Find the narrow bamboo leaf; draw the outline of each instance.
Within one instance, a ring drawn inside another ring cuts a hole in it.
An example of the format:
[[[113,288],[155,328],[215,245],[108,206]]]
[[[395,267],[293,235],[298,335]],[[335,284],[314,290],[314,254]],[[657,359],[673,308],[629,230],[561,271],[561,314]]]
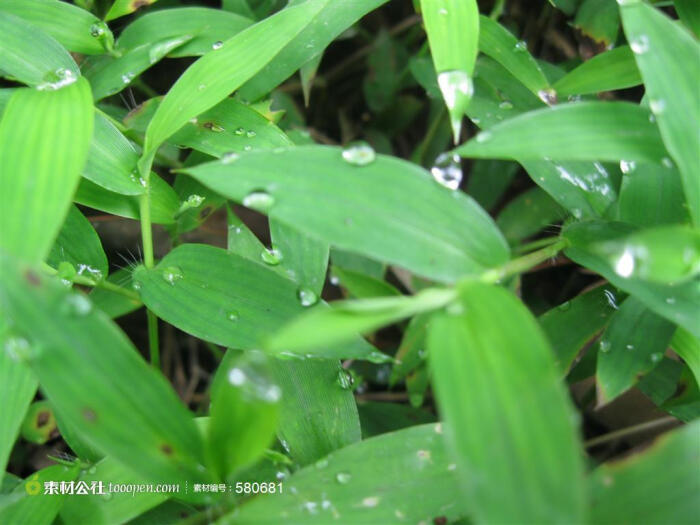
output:
[[[661,360],[675,329],[673,324],[647,309],[645,305],[633,297],[629,297],[612,317],[609,325],[601,337],[597,363],[597,376],[601,403],[608,403],[634,385],[640,375],[650,370]]]
[[[32,269],[3,256],[0,260],[3,275],[7,276],[0,287],[0,304],[17,330],[33,345],[22,355],[39,379],[42,392],[57,410],[58,414],[89,443],[149,480],[172,483],[197,480],[204,477],[199,468],[202,462],[202,444],[189,412],[182,404],[164,377],[145,363],[123,333],[81,293],[71,291],[54,279],[41,276]],[[62,372],[71,369],[70,376]]]
[[[674,167],[660,166],[649,164],[641,164],[621,162],[623,174],[617,208],[617,218],[623,222],[627,222],[641,226],[657,226],[666,224],[689,223],[690,219],[685,202],[679,171]]]
[[[697,88],[697,78],[691,68],[686,68],[683,64],[696,64],[700,59],[700,44],[690,33],[652,6],[639,2],[634,4],[626,3],[620,7],[625,33],[632,49],[644,82],[651,109],[656,118],[661,135],[668,150],[679,167],[689,210],[695,225],[700,227],[700,182],[698,175],[700,160],[697,131],[700,126],[700,92]]]
[[[320,297],[325,281],[329,255],[329,247],[327,243],[312,238],[292,227],[276,221],[270,221],[270,232],[275,254],[281,256],[281,264],[287,271],[287,275],[295,281],[303,288],[309,290]]]
[[[224,100],[192,121],[189,122],[169,139],[170,143],[192,148],[215,157],[221,157],[230,153],[239,153],[253,149],[268,149],[291,146],[292,142],[278,127],[256,111],[236,100],[230,98]]]
[[[420,5],[440,89],[449,112],[453,131],[454,142],[458,143],[461,132],[461,122],[473,92],[473,76],[479,41],[479,12],[476,0],[421,0]]]
[[[211,246],[184,244],[167,254],[152,271],[139,266],[134,272],[134,281],[139,289],[143,302],[160,317],[185,331],[203,339],[222,345],[239,349],[257,349],[273,327],[282,325],[303,312],[307,305],[314,304],[309,294],[303,294],[296,283],[269,269],[263,261],[256,262]],[[329,348],[315,348],[313,354],[317,357],[350,358],[363,358],[374,353],[373,346],[358,338],[348,344]],[[324,309],[323,304],[314,309]],[[189,307],[194,304],[198,306],[194,309]]]
[[[617,3],[615,0],[583,0],[577,11],[573,26],[578,29],[585,35],[598,42],[606,46],[610,46],[615,44],[619,31],[620,25],[620,21]]]
[[[324,524],[335,521],[343,523],[392,523],[404,520],[411,523],[428,522],[434,519],[453,521],[463,516],[463,511],[456,502],[461,499],[453,465],[444,449],[440,425],[428,424],[414,427],[371,438],[332,453],[320,463],[300,470],[284,482],[284,493],[261,495],[240,506],[235,512],[220,519],[216,524],[259,524],[289,522],[295,523]],[[414,472],[420,470],[421,475],[406,476],[406,472]]]
[[[619,161],[623,159],[635,161],[645,161],[660,164],[666,156],[666,151],[655,124],[650,121],[650,114],[643,107],[623,102],[580,102],[530,112],[496,125],[455,150],[460,155],[466,157],[494,157],[510,159],[536,159],[549,158],[553,160],[600,160]]]
[[[57,429],[56,419],[51,409],[50,405],[47,401],[41,400],[32,403],[28,408],[20,429],[20,434],[23,439],[29,442],[37,444],[45,444]]]
[[[549,3],[566,14],[570,16],[574,14],[581,0],[549,0]]]
[[[417,409],[411,406],[394,403],[382,402],[363,402],[358,407],[362,426],[363,438],[368,438],[414,426],[435,422],[435,415],[428,411],[423,409]]]
[[[700,306],[700,280],[696,279],[684,283],[673,285],[662,284],[644,281],[628,273],[630,265],[634,258],[624,257],[620,266],[593,250],[591,245],[605,241],[613,241],[621,239],[635,231],[634,227],[622,223],[589,221],[570,225],[564,231],[564,237],[571,241],[571,246],[565,250],[565,254],[576,262],[602,275],[617,287],[633,295],[653,311],[671,321],[682,326],[697,337],[700,337],[700,326],[697,322],[697,313]]]
[[[445,424],[447,442],[456,458],[468,506],[476,521],[487,523],[530,522],[534,523],[581,522],[583,509],[582,459],[580,455],[574,413],[559,377],[550,347],[529,311],[513,296],[500,287],[470,282],[459,291],[463,313],[437,313],[429,325],[428,340],[429,358],[438,405]]]
[[[328,0],[311,0],[303,4],[285,9],[271,17],[248,28],[222,43],[219,48],[199,59],[180,76],[163,100],[150,123],[146,133],[144,152],[147,155],[153,154],[160,145],[192,118],[211,108],[253,76],[308,24],[310,19],[326,4]],[[232,63],[236,64],[235,68],[229,67]],[[240,59],[249,56],[248,60]]]
[[[0,70],[23,83],[36,87],[41,90],[54,90],[75,82],[80,73],[76,64],[70,55],[56,40],[25,20],[12,14],[2,12],[0,19]]]
[[[258,352],[248,352],[240,356],[230,351],[226,355],[219,368],[211,389],[210,421],[208,425],[206,447],[208,460],[211,468],[222,481],[237,469],[249,465],[261,456],[272,440],[277,426],[279,402],[283,391],[273,381],[266,356]]]
[[[53,523],[60,508],[65,498],[64,494],[43,494],[44,483],[52,482],[61,483],[75,480],[78,474],[78,464],[70,467],[55,465],[38,471],[28,477],[0,502],[0,522],[9,524],[28,523],[35,525],[49,525]]]
[[[624,89],[636,86],[643,83],[634,58],[634,54],[628,46],[620,46],[597,55],[579,66],[568,73],[554,84],[554,88],[559,96],[582,95]]]
[[[481,16],[479,20],[479,50],[499,63],[506,69],[520,82],[536,95],[541,96],[551,87],[537,62],[529,52],[525,42],[520,41],[499,23],[485,16]]]
[[[192,35],[181,35],[149,43],[128,51],[120,56],[105,55],[90,57],[81,64],[83,75],[89,80],[92,87],[94,100],[99,100],[119,92],[130,84],[132,80],[165,56],[172,50],[191,40]]]
[[[192,39],[169,52],[167,56],[176,57],[202,55],[212,50],[218,42],[227,40],[253,23],[250,18],[221,10],[201,7],[184,7],[172,9],[164,9],[146,14],[129,24],[120,34],[116,44],[116,51],[126,52],[156,41],[171,39],[191,34]]]
[[[674,0],[674,7],[676,12],[683,23],[694,33],[696,37],[700,37],[700,6],[693,0]]]
[[[334,267],[339,267],[369,276],[379,280],[383,279],[386,271],[386,266],[380,262],[361,255],[338,249],[331,248],[331,261]]]
[[[117,318],[133,311],[141,307],[142,303],[138,300],[126,296],[101,287],[96,287],[90,294],[90,299],[95,307],[100,309],[112,319]],[[107,279],[108,282],[130,289],[132,288],[131,271],[128,267],[111,273]]]
[[[323,57],[322,53],[317,56],[304,63],[299,70],[305,106],[309,106],[310,95],[312,87],[318,68]]]
[[[700,460],[700,422],[695,422],[662,436],[652,447],[618,462],[607,463],[597,468],[589,479],[588,484],[591,501],[590,522],[599,524],[630,523],[641,523],[659,525],[673,523],[693,523],[700,514],[700,500],[696,497],[700,489],[700,477],[696,474]]]
[[[18,88],[4,88],[0,90],[0,116],[1,118],[3,113],[5,108],[11,97]]]
[[[319,346],[337,343],[348,340],[358,333],[369,333],[381,327],[422,312],[434,310],[448,304],[454,297],[454,291],[450,289],[429,288],[413,296],[383,297],[372,299],[340,301],[334,302],[331,309],[315,309],[284,326],[268,340],[266,346],[269,350],[279,352],[284,350],[297,352]]]
[[[479,159],[473,162],[466,188],[466,193],[476,200],[484,209],[490,210],[496,205],[507,189],[515,176],[519,167],[517,163],[490,159]]]
[[[5,200],[0,213],[0,244],[7,252],[31,261],[40,261],[47,255],[68,209],[85,161],[92,133],[93,113],[89,85],[83,78],[56,91],[40,91],[29,89],[19,89],[13,94],[0,122],[0,192]],[[21,217],[33,217],[28,223]],[[0,17],[0,24],[10,16]],[[32,47],[21,44],[22,48]]]
[[[417,315],[411,319],[404,333],[397,351],[389,380],[390,387],[394,385],[403,379],[416,368],[424,362],[426,351],[425,351],[427,327],[430,317],[430,313],[425,313]]]
[[[65,2],[53,0],[3,0],[0,4],[0,12],[10,13],[24,20],[52,37],[68,50],[73,52],[85,54],[100,54],[112,48],[114,38],[109,28],[90,12]]]
[[[700,385],[691,371],[688,367],[684,367],[681,373],[681,377],[676,386],[676,391],[681,393],[665,402],[659,407],[681,421],[688,423],[700,419]]]
[[[335,38],[369,12],[383,4],[388,0],[356,0],[352,2],[338,2],[332,0],[324,2],[320,10],[316,10],[308,15],[307,25],[282,48],[277,55],[258,73],[241,87],[240,95],[243,99],[251,101],[257,100],[271,91],[310,60],[322,54],[324,50]],[[289,4],[290,8],[303,3],[297,1]]]
[[[3,334],[3,348],[0,352],[0,404],[3,408],[0,412],[0,483],[3,479],[8,460],[26,412],[35,394],[37,386],[37,381],[29,368],[17,358],[29,343],[24,339],[7,334]]]
[[[93,525],[108,525],[116,523],[125,523],[165,501],[168,497],[173,496],[178,497],[177,493],[170,494],[166,493],[146,492],[133,493],[114,492],[106,496],[109,491],[108,483],[119,484],[147,484],[148,480],[138,475],[109,456],[81,472],[78,481],[82,481],[91,487],[93,482],[97,484],[102,483],[104,494],[79,494],[66,496],[60,511],[60,518],[66,523],[89,523]]]
[[[48,264],[58,269],[62,262],[70,263],[77,274],[99,280],[106,276],[108,272],[108,262],[97,233],[90,223],[75,206],[71,206],[47,259]],[[69,280],[74,276],[65,274],[63,277]]]
[[[137,195],[144,192],[144,187],[135,174],[136,165],[138,155],[131,142],[99,111],[95,113],[94,133],[88,154],[87,161],[82,174],[86,178],[110,191],[126,195]]]
[[[199,227],[217,210],[224,205],[226,199],[211,190],[190,177],[178,174],[175,178],[173,188],[182,202],[177,214],[177,232],[182,233],[188,232]],[[185,165],[193,165],[205,160],[211,160],[210,156],[194,151],[188,156]]]
[[[637,384],[637,388],[650,398],[655,405],[659,406],[674,395],[679,387],[679,380],[684,367],[682,363],[666,357],[664,357],[653,370],[645,375]],[[680,332],[676,330],[676,335]]]
[[[617,308],[617,298],[610,289],[600,286],[586,292],[569,301],[563,303],[541,315],[538,320],[547,337],[554,351],[558,368],[564,373],[568,372],[575,358],[584,345],[594,337],[598,332],[604,328]]]
[[[254,19],[257,18],[248,0],[222,0],[222,10],[229,11],[235,13]]]
[[[700,339],[694,336],[682,328],[676,330],[670,344],[674,351],[684,360],[695,376],[696,381],[700,386]]]
[[[183,170],[201,182],[229,198],[268,213],[271,219],[289,224],[336,247],[399,265],[427,277],[442,281],[453,281],[460,276],[503,263],[508,257],[506,244],[488,215],[466,195],[448,190],[435,183],[431,175],[415,165],[394,158],[379,156],[371,163],[360,166],[346,160],[362,155],[362,151],[351,149],[342,152],[337,148],[321,146],[304,146],[279,152],[272,156],[264,152],[243,153],[233,162],[214,162]],[[326,202],[326,214],[317,213],[318,202]],[[335,190],[344,187],[341,195]]]
[[[112,192],[87,180],[81,180],[74,198],[77,203],[112,214],[127,218],[138,219],[140,216],[138,196],[125,195]],[[151,218],[152,222],[158,224],[171,224],[175,222],[175,215],[179,209],[181,204],[179,199],[172,187],[152,172],[150,179],[150,196]]]
[[[105,16],[106,21],[112,20],[132,13],[138,9],[147,6],[156,2],[158,0],[115,0]]]
[[[375,297],[402,295],[395,287],[383,280],[372,277],[363,273],[353,271],[334,266],[332,272],[332,279],[337,281],[337,285],[341,286],[347,290],[348,294],[352,297],[360,299]]]
[[[536,233],[547,226],[551,226],[560,221],[565,215],[564,210],[545,192],[541,188],[536,187],[521,194],[507,204],[498,216],[497,223],[509,243],[516,243]]]

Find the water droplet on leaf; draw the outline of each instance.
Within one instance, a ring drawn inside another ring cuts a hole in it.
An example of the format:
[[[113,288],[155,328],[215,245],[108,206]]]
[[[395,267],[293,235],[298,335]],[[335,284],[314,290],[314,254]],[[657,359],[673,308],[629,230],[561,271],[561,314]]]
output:
[[[265,191],[254,191],[250,193],[243,199],[242,204],[247,207],[263,213],[269,212],[274,203],[274,197]]]
[[[455,144],[460,139],[462,118],[470,101],[473,94],[473,81],[466,71],[458,70],[440,72],[437,78],[439,87],[444,99],[450,115],[450,119],[453,132],[453,137]]]
[[[318,300],[318,296],[314,291],[308,288],[302,287],[297,292],[297,297],[301,305],[305,307],[311,306],[315,304]]]
[[[365,142],[358,141],[349,144],[342,150],[342,158],[347,162],[354,165],[361,166],[367,165],[374,161],[376,157],[376,154],[373,148]]]
[[[436,158],[435,163],[431,170],[433,177],[439,184],[452,190],[458,189],[463,177],[461,166],[461,158],[456,154],[442,153]]]
[[[351,478],[351,474],[350,474],[346,472],[340,472],[336,474],[335,478],[338,483],[342,484],[346,484],[350,482]]]
[[[642,54],[646,53],[649,49],[649,38],[645,35],[640,35],[629,42],[630,47],[635,54]]]
[[[338,371],[337,377],[337,381],[341,388],[345,390],[351,389],[354,383],[354,379],[351,373],[344,369]]]
[[[269,265],[278,265],[282,260],[282,255],[280,251],[276,249],[263,249],[260,255],[263,262]]]
[[[72,316],[77,316],[81,317],[89,314],[92,309],[92,303],[86,296],[80,293],[71,293],[66,296],[61,305],[61,313]]]
[[[232,163],[241,157],[240,156],[239,154],[235,152],[226,152],[228,153],[224,153],[221,157],[220,160],[222,164],[228,164]]]
[[[175,283],[183,278],[183,274],[181,269],[176,266],[170,266],[162,269],[162,276],[165,281],[171,285],[174,285]]]
[[[212,49],[215,50],[221,49],[223,46],[223,42],[221,41],[217,41],[212,44]]]

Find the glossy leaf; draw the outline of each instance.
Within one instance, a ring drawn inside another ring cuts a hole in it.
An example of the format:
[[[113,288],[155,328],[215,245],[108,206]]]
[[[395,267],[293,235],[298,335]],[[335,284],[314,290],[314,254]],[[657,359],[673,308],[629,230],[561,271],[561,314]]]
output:
[[[617,38],[620,26],[620,22],[617,2],[614,0],[583,0],[577,11],[573,26],[578,29],[585,35],[597,42],[606,46],[610,46],[614,45]]]
[[[344,161],[342,152],[337,148],[318,146],[305,146],[279,152],[271,157],[263,152],[244,153],[234,162],[214,162],[183,170],[210,188],[241,203],[255,204],[250,196],[265,193],[271,219],[290,224],[314,237],[324,240],[333,246],[399,265],[422,275],[442,281],[452,281],[463,275],[502,263],[507,259],[507,249],[504,241],[488,215],[470,199],[461,193],[453,193],[435,183],[431,176],[419,167],[397,159],[381,156],[363,167]],[[317,202],[326,202],[325,214],[318,213]],[[342,195],[335,190],[338,186],[346,188]]]
[[[438,75],[438,83],[450,115],[455,143],[459,141],[461,130],[461,121],[473,93],[473,76],[479,41],[479,12],[476,0],[420,0],[422,15],[436,71]]]
[[[54,91],[40,91],[29,89],[20,89],[13,94],[0,122],[0,191],[5,201],[0,212],[0,244],[7,252],[32,261],[42,260],[48,253],[68,209],[85,161],[92,132],[93,113],[89,86],[83,78],[73,84]],[[32,217],[30,222],[24,221],[21,217]],[[0,20],[10,19],[8,15]]]
[[[109,21],[132,13],[138,9],[147,6],[156,2],[158,0],[114,0],[114,1],[109,10],[105,16],[105,20]]]
[[[558,222],[565,214],[564,210],[545,192],[541,189],[536,187],[521,194],[506,205],[497,218],[497,224],[506,238],[511,243],[515,243],[536,233],[547,226],[551,226]]]
[[[700,93],[697,89],[697,79],[691,68],[686,68],[683,64],[694,64],[700,60],[700,44],[692,35],[654,7],[641,2],[621,5],[621,12],[625,33],[632,49],[644,82],[651,109],[656,118],[661,135],[668,150],[679,167],[689,209],[695,225],[700,227],[700,185],[697,174],[700,167],[697,130],[700,126]]]
[[[533,111],[513,118],[480,133],[476,138],[457,148],[456,152],[465,157],[493,157],[511,159],[541,159],[546,157],[553,160],[603,160],[618,161],[622,159],[661,163],[667,154],[655,124],[650,121],[648,110],[626,102],[582,102]]]
[[[188,410],[184,407],[164,377],[146,364],[123,333],[81,293],[71,291],[54,279],[41,276],[31,269],[4,256],[0,260],[3,275],[9,276],[0,289],[0,304],[17,330],[30,339],[31,350],[24,355],[40,382],[42,392],[57,410],[60,416],[86,440],[101,451],[113,457],[142,476],[155,482],[176,482],[203,478],[198,466],[201,462],[202,445]],[[67,367],[72,371],[70,375],[61,372]]]
[[[224,41],[251,25],[253,21],[249,18],[232,13],[216,9],[192,6],[172,9],[163,9],[145,14],[126,26],[120,34],[116,44],[117,51],[127,52],[153,42],[178,38],[184,35],[191,35],[191,39],[182,45],[168,52],[168,56],[175,57],[203,55],[213,49],[213,45],[220,41]]]
[[[635,61],[634,54],[628,46],[621,46],[599,54],[577,67],[558,80],[553,86],[559,96],[581,95],[624,89],[636,86],[643,83]]]
[[[440,425],[429,424],[381,435],[344,448],[331,454],[321,462],[298,471],[284,482],[284,493],[261,495],[240,506],[235,512],[220,519],[219,524],[247,524],[297,522],[312,524],[324,524],[337,520],[343,523],[390,523],[400,520],[414,523],[435,518],[453,520],[463,516],[463,510],[455,503],[461,499],[453,465],[443,446]],[[406,476],[406,472],[417,471],[422,475]]]
[[[272,327],[285,323],[305,310],[298,297],[299,285],[268,268],[263,261],[256,262],[211,246],[185,244],[168,253],[152,271],[139,266],[134,273],[134,278],[144,303],[160,317],[181,329],[203,339],[226,346],[241,349],[257,349]],[[362,358],[373,352],[373,347],[364,341],[356,338],[347,345],[330,348],[315,348],[313,354],[318,357],[353,357]],[[189,307],[196,303],[196,310]]]
[[[106,276],[108,271],[108,262],[97,233],[90,223],[75,206],[71,206],[46,262],[57,269],[63,261],[72,264],[77,275],[82,275],[99,280]],[[69,280],[72,276],[67,275],[63,277]]]
[[[153,154],[160,145],[192,118],[214,106],[259,71],[268,62],[292,39],[298,34],[315,14],[326,4],[328,0],[311,0],[303,4],[285,9],[269,18],[250,27],[222,43],[220,48],[200,58],[181,75],[165,97],[150,123],[146,133],[144,152],[147,155]],[[238,66],[234,68],[228,67],[232,61]],[[242,56],[251,58],[248,60],[240,60]]]
[[[389,380],[389,384],[393,386],[405,377],[412,371],[423,363],[426,353],[425,349],[427,328],[430,318],[430,313],[416,315],[411,319],[404,333],[397,351]]]
[[[25,20],[12,14],[3,12],[0,18],[0,70],[21,82],[45,90],[53,90],[73,83],[80,74],[76,64],[70,55],[56,40]],[[26,45],[29,41],[33,45]]]
[[[619,310],[612,317],[609,325],[600,339],[597,363],[597,376],[601,403],[606,403],[614,399],[634,385],[640,375],[650,370],[661,360],[675,329],[673,324],[649,310],[640,302],[631,296],[621,305]]]
[[[687,364],[692,371],[699,386],[700,384],[700,338],[694,336],[680,327],[675,333],[670,344],[673,349]]]
[[[697,475],[697,466],[700,459],[700,450],[697,445],[700,438],[700,423],[696,422],[662,436],[652,447],[620,461],[607,463],[596,469],[588,482],[591,500],[590,523],[606,524],[643,522],[649,524],[692,523],[700,513],[700,502],[696,496],[700,488],[700,479]]]
[[[476,521],[487,523],[533,522],[580,522],[583,511],[582,461],[573,417],[574,413],[559,377],[550,347],[529,311],[506,290],[492,285],[469,283],[461,287],[459,301],[463,311],[453,308],[453,312],[436,314],[429,326],[428,338],[429,358],[439,410],[444,421],[447,443],[456,459],[468,507]]]
[[[133,311],[143,306],[140,300],[131,298],[119,293],[99,287],[96,287],[90,294],[90,299],[95,307],[100,309],[111,318],[117,318]],[[132,284],[131,279],[131,268],[124,268],[111,273],[107,279],[108,282],[130,289]]]
[[[114,38],[109,28],[90,12],[65,2],[50,0],[3,0],[0,4],[0,12],[10,13],[24,20],[52,37],[69,51],[85,54],[100,54],[111,48]]]
[[[635,231],[634,227],[621,223],[606,223],[591,221],[571,225],[564,230],[564,235],[572,244],[565,250],[565,254],[576,262],[602,275],[617,287],[633,295],[653,311],[669,320],[682,326],[699,338],[700,336],[700,327],[697,322],[697,312],[700,305],[700,283],[697,279],[674,285],[654,283],[642,280],[632,275],[624,276],[629,265],[629,258],[622,259],[624,263],[621,269],[609,259],[600,255],[592,248],[593,244],[609,241],[614,242],[622,239]]]

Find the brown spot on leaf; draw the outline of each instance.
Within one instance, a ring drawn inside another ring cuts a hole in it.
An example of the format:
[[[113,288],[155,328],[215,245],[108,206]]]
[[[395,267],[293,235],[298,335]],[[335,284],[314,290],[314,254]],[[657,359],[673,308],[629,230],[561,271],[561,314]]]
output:
[[[168,456],[171,456],[173,453],[173,448],[168,444],[162,444],[160,448],[163,453]]]
[[[212,207],[211,206],[207,206],[202,209],[199,214],[200,219],[202,219],[202,220],[208,217],[212,211]]]
[[[37,426],[37,427],[41,427],[46,425],[49,422],[50,418],[50,412],[46,411],[42,411],[37,414],[37,420],[36,418]]]
[[[438,516],[440,517],[435,517],[433,520],[434,525],[446,525],[448,521],[446,517],[444,516]]]
[[[32,270],[27,270],[25,273],[25,278],[28,283],[33,286],[38,286],[41,284],[41,280],[38,274]]]
[[[95,422],[97,418],[97,414],[96,413],[92,408],[88,407],[84,407],[82,411],[82,416],[83,414],[84,419],[90,422]]]
[[[152,1],[146,0],[133,0],[131,6],[133,10],[136,10],[142,7],[148,6],[151,2]]]

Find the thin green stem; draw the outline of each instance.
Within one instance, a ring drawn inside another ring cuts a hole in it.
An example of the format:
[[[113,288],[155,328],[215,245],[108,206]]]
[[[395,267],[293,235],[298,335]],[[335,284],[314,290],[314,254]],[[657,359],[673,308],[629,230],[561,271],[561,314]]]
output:
[[[158,319],[154,313],[151,310],[147,309],[147,319],[149,342],[149,348],[150,360],[153,367],[160,370],[159,340],[158,327]]]
[[[154,257],[153,244],[152,229],[150,209],[150,184],[147,180],[146,187],[146,192],[139,197],[139,202],[141,230],[144,259],[144,264],[147,269],[153,268],[154,264]]]
[[[557,236],[553,236],[536,240],[526,244],[515,247],[514,251],[519,254],[530,252],[537,249],[554,244],[561,238]]]
[[[489,18],[493,19],[494,20],[498,20],[502,14],[504,9],[505,4],[505,0],[496,0],[496,1],[489,16]]]
[[[584,443],[585,448],[589,448],[627,436],[653,429],[661,426],[665,426],[674,423],[678,423],[677,419],[673,417],[663,417],[625,428],[608,433],[589,440]]]
[[[522,273],[556,255],[557,253],[568,245],[567,239],[560,239],[555,243],[521,257],[512,260],[500,267],[488,270],[481,275],[481,280],[485,282],[494,283],[499,282],[511,276]]]
[[[90,287],[99,288],[123,295],[132,300],[140,301],[139,295],[133,291],[122,287],[106,280],[98,280],[82,275],[76,275],[70,280],[77,284]],[[43,270],[50,275],[55,275],[59,272],[44,262],[44,266]]]

